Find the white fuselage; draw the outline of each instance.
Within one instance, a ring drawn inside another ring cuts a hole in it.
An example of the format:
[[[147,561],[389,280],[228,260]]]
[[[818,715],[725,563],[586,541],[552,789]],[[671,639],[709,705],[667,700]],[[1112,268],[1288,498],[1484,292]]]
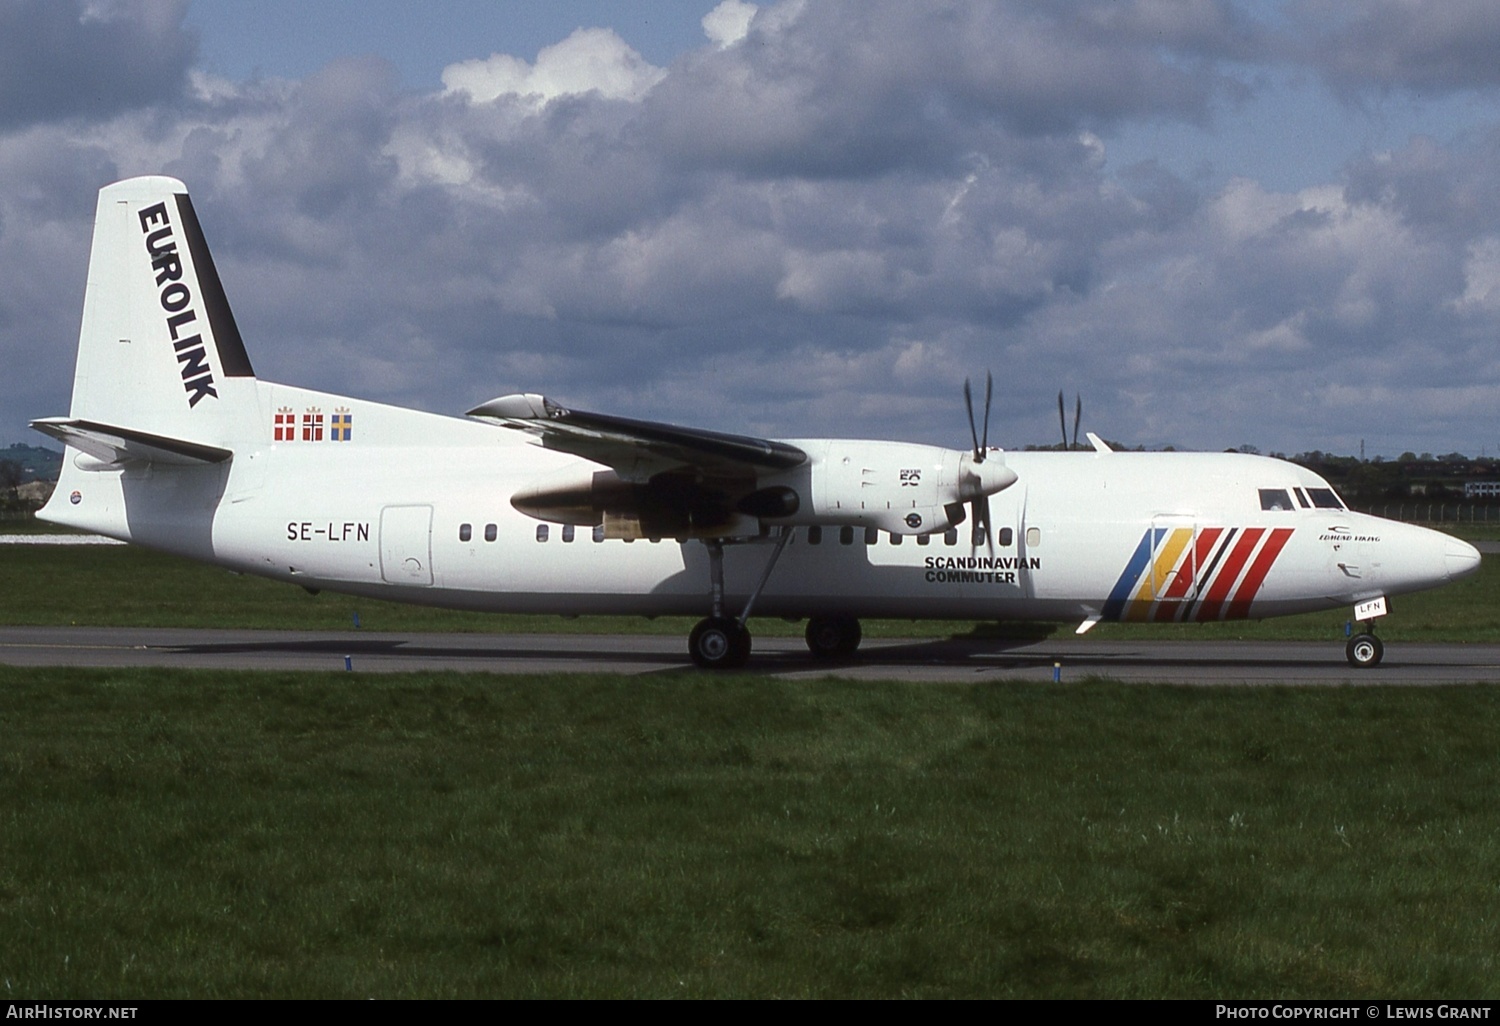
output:
[[[77,452],[43,518],[311,588],[475,610],[568,614],[702,615],[709,609],[709,558],[703,542],[671,539],[597,540],[589,527],[546,523],[513,508],[511,496],[586,460],[542,448],[521,434],[486,425],[250,380],[265,437],[255,448],[238,447],[231,462],[209,466],[128,465],[93,469]],[[896,535],[863,526],[799,525],[755,606],[757,616],[838,615],[914,618],[1199,620],[1272,616],[1334,607],[1438,585],[1476,568],[1474,549],[1437,532],[1309,502],[1309,490],[1329,488],[1317,475],[1283,461],[1235,453],[996,453],[1019,479],[990,499],[994,547],[971,545],[970,525],[931,535]],[[725,548],[725,606],[734,614],[757,583],[772,551],[770,535]],[[349,437],[305,436],[296,418],[309,409],[344,412]],[[1287,509],[1266,508],[1262,489],[1288,496]],[[837,442],[833,448],[858,460],[861,442]],[[795,440],[808,453],[830,449],[824,440]],[[272,423],[284,409],[295,426],[284,435]]]

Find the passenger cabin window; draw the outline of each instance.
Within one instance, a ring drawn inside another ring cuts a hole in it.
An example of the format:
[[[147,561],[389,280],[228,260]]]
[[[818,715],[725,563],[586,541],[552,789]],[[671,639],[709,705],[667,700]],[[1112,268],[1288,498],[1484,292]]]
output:
[[[461,542],[467,542],[471,540],[472,536],[472,524],[465,523],[460,525],[459,530],[459,538]]]
[[[944,544],[948,546],[953,546],[957,544],[958,536],[958,532],[956,528],[949,528],[944,534]]]
[[[840,527],[840,544],[845,545],[849,545],[853,543],[854,539],[854,530],[852,526],[847,526]]]
[[[564,543],[572,543],[575,539],[575,526],[571,524],[567,524],[562,527],[561,537]]]
[[[899,534],[893,533],[889,536],[891,546],[898,546],[902,544],[903,536]]]
[[[1316,508],[1345,509],[1344,505],[1334,491],[1330,488],[1308,488],[1307,492]]]
[[[592,538],[594,542],[598,543],[603,541],[605,537],[605,531],[604,526],[601,524],[593,527],[592,532]]]
[[[1013,529],[1006,527],[1000,529],[998,533],[998,544],[1002,547],[1008,547],[1012,545],[1014,540],[1014,534]]]
[[[822,536],[822,529],[820,525],[814,525],[808,528],[807,535],[807,540],[808,544],[815,545],[821,544]]]
[[[547,542],[549,535],[549,525],[544,523],[537,526],[535,534],[537,542]]]
[[[1260,508],[1267,511],[1290,511],[1295,509],[1287,489],[1259,488]]]
[[[484,537],[486,542],[494,542],[497,537],[497,525],[492,523],[486,525],[484,531]]]
[[[878,528],[872,527],[866,527],[864,534],[864,540],[866,545],[875,545],[878,540],[879,532]]]
[[[917,535],[917,544],[920,546],[926,546],[930,544],[931,536],[927,534]]]

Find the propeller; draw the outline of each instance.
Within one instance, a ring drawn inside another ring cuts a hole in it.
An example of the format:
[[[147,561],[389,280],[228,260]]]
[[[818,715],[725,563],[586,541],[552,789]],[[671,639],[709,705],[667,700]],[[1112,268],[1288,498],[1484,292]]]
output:
[[[988,428],[993,390],[992,374],[987,372],[982,432],[976,429],[971,385],[967,378],[964,384],[964,395],[974,449],[965,472],[961,475],[960,498],[969,500],[973,515],[971,543],[976,548],[983,542],[993,553],[993,546],[989,502],[989,495],[1004,488],[1015,480],[1015,474],[1006,467],[985,466],[988,447]],[[962,522],[961,518],[954,518],[954,523]]]
[[[975,428],[975,421],[970,381],[966,379],[964,385],[964,395],[974,449],[974,463],[980,463],[984,462],[987,446],[987,436],[989,415],[992,397],[992,375],[987,371],[984,417],[984,429],[983,440]]]
[[[1078,437],[1081,419],[1081,394],[1076,395],[1074,425],[1070,443],[1066,424],[1064,394],[1060,389],[1058,397],[1058,406],[1064,451],[1074,451],[1078,445]]]

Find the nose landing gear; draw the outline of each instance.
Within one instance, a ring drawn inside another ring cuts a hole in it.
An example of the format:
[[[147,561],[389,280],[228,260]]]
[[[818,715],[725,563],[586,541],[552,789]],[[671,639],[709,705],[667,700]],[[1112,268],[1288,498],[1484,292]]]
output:
[[[1350,638],[1346,646],[1346,658],[1351,666],[1362,669],[1376,667],[1383,659],[1383,644],[1373,632],[1373,624],[1367,624],[1365,631]]]

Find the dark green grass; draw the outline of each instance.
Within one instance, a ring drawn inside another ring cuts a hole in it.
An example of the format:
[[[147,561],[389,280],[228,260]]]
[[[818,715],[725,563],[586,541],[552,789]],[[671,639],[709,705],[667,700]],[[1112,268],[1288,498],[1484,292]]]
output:
[[[455,611],[358,598],[325,592],[314,595],[297,586],[246,575],[133,546],[8,546],[0,563],[0,622],[22,625],[101,625],[157,627],[337,630],[351,629],[356,613],[363,629],[385,631],[528,632],[600,633],[625,630],[686,635],[694,620],[685,617],[650,621],[643,618],[510,616]]]
[[[96,625],[335,630],[351,628],[356,612],[364,629],[383,631],[650,633],[686,636],[693,618],[588,617],[576,618],[461,613],[323,593],[315,596],[291,585],[243,575],[130,546],[7,546],[0,561],[0,623],[40,625]],[[1491,558],[1475,576],[1438,590],[1393,599],[1393,614],[1381,621],[1380,632],[1387,641],[1500,641],[1500,574]],[[1100,625],[1088,636],[1103,639],[1135,638],[1341,640],[1350,609],[1266,621],[1197,625]],[[1056,629],[1066,634],[1074,625],[1001,625],[938,621],[877,620],[864,623],[868,637],[938,637],[972,632],[1030,637]],[[801,635],[803,625],[761,618],[751,626],[758,636]]]
[[[639,996],[1496,997],[1500,986],[1500,788],[1495,752],[1500,694],[1489,688],[1196,689],[1163,687],[808,683],[682,673],[636,679],[1,670],[0,675],[0,983],[7,998],[249,996]]]
[[[37,520],[30,515],[0,516],[0,535],[78,534],[79,532]]]

